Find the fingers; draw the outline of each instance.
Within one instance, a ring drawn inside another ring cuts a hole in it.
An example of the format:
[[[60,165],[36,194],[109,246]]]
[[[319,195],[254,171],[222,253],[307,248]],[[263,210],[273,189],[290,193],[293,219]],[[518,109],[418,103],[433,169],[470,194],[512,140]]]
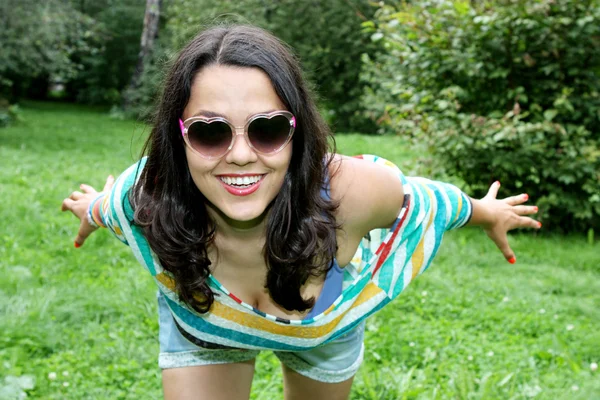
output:
[[[78,233],[78,234],[75,239],[74,244],[75,247],[78,248],[82,246],[89,235],[90,234],[83,231],[81,229]]]
[[[490,197],[495,199],[497,196],[499,189],[501,185],[499,181],[495,181],[490,187],[485,197]]]
[[[517,228],[528,228],[539,229],[542,227],[542,223],[533,219],[529,217],[519,217],[518,221],[517,222]]]
[[[73,210],[73,204],[74,206],[75,201],[70,198],[67,198],[62,202],[61,207],[61,211]]]
[[[516,214],[521,216],[526,215],[530,215],[534,214],[538,212],[538,207],[536,206],[526,206],[518,205],[513,207],[513,210]]]
[[[512,196],[505,199],[503,200],[507,203],[512,206],[518,205],[528,201],[529,197],[527,194],[519,194],[521,195]]]
[[[114,177],[111,175],[109,175],[106,181],[104,188],[103,187],[103,192],[107,192],[111,189],[114,184]]]
[[[106,192],[110,190],[114,184],[114,177],[110,174],[107,178],[106,182],[103,189],[103,192]],[[91,186],[86,184],[82,184],[81,183],[80,188],[84,193],[89,194],[94,194],[99,193]],[[73,192],[76,193],[78,192]]]
[[[70,199],[74,200],[78,200],[84,196],[84,194],[83,193],[78,191],[73,191],[69,196]]]
[[[516,261],[516,257],[514,253],[510,247],[506,234],[504,234],[499,237],[498,237],[494,240],[496,244],[504,256],[507,261],[513,265]]]
[[[84,193],[89,194],[95,194],[98,192],[91,186],[86,184],[82,184],[81,183],[80,188]]]

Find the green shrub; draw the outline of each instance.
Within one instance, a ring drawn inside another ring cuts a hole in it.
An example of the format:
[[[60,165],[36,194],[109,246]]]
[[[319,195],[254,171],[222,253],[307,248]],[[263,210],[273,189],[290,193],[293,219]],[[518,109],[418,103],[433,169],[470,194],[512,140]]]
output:
[[[386,50],[375,57],[364,57],[363,79],[369,86],[363,98],[369,116],[382,124],[382,130],[409,135],[430,151],[434,166],[469,183],[471,192],[477,196],[484,194],[491,181],[500,180],[505,193],[527,191],[540,207],[540,217],[546,228],[566,232],[599,229],[600,222],[600,1],[506,0],[473,5],[465,1],[422,1],[411,4],[381,5],[373,22],[362,24]]]
[[[360,99],[363,89],[359,77],[361,66],[360,58],[362,53],[374,53],[377,46],[361,30],[361,22],[372,17],[375,10],[367,0],[346,0],[312,1],[280,0],[267,2],[263,0],[225,0],[217,2],[206,0],[172,0],[166,9],[166,25],[160,36],[160,44],[163,48],[150,63],[157,66],[164,65],[164,56],[176,52],[202,28],[217,23],[231,21],[254,24],[266,28],[293,47],[299,57],[310,80],[314,82],[327,118],[339,130],[373,131],[375,127],[362,113]],[[144,76],[138,106],[143,111],[150,109],[156,96],[158,69]],[[190,12],[190,10],[202,10],[202,12]]]
[[[140,80],[141,84],[136,89],[127,88],[122,94],[128,98],[130,103],[124,111],[120,106],[120,111],[124,116],[150,122],[157,105],[161,88],[169,63],[173,61],[175,57],[175,53],[167,49],[160,43],[155,43],[152,53],[145,63]]]
[[[21,119],[20,110],[18,105],[16,104],[11,105],[7,100],[0,97],[0,128],[5,127],[12,124],[12,123]]]
[[[0,4],[0,17],[2,24],[0,31],[0,94],[12,103],[24,98],[44,99],[48,97],[95,104],[114,104],[120,102],[120,91],[128,84],[137,61],[143,24],[145,3],[138,0],[109,0],[83,1],[46,0],[42,2],[35,0],[2,0]],[[64,92],[49,93],[48,88],[53,84],[65,85]]]
[[[81,68],[76,76],[67,83],[67,92],[70,99],[89,104],[104,104],[113,105],[121,103],[121,93],[128,85],[137,63],[144,18],[145,1],[131,0],[121,0],[117,2],[109,0],[97,0],[93,2],[74,2],[73,7],[93,20],[96,27],[102,34],[97,36],[98,50],[80,57]]]

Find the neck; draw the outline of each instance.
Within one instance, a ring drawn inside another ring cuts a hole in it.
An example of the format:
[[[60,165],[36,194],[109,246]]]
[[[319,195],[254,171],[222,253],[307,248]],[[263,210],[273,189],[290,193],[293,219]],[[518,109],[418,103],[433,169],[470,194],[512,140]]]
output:
[[[214,240],[208,251],[212,262],[214,263],[212,273],[218,265],[228,265],[244,266],[245,272],[255,271],[263,276],[265,265],[263,255],[263,250],[265,243],[265,225],[267,212],[255,219],[250,221],[234,221],[228,218],[218,210],[211,206],[207,207],[209,215],[214,221],[216,230]]]
[[[229,218],[219,210],[211,205],[209,203],[207,209],[209,215],[213,220],[215,224],[217,237],[221,239],[234,241],[238,240],[249,241],[253,239],[263,239],[265,235],[265,230],[266,218],[268,214],[268,209],[260,216],[252,220],[246,221],[237,221]]]

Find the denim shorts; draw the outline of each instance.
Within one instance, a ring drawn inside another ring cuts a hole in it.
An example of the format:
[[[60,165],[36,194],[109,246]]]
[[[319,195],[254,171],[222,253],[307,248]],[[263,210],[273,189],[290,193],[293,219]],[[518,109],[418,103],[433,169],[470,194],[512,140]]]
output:
[[[364,350],[364,321],[354,329],[336,340],[308,351],[292,352],[286,352],[274,351],[274,353],[284,365],[302,375],[314,380],[330,383],[341,382],[354,376],[362,363]],[[179,331],[163,296],[160,292],[158,296],[160,353],[158,363],[161,369],[217,364],[234,363],[252,360],[259,354],[260,350],[234,349],[209,349],[197,346],[186,339]]]

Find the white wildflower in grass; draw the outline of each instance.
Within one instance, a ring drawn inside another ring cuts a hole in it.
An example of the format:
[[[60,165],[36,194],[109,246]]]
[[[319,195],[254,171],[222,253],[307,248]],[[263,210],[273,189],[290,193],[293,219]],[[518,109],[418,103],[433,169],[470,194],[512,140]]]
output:
[[[470,355],[466,358],[470,361],[474,360],[473,359],[473,356],[471,355]]]
[[[379,329],[379,325],[377,324],[375,319],[369,319],[371,320],[367,320],[366,329],[370,332],[377,332]]]
[[[545,314],[546,312],[546,310],[542,308],[542,309],[539,310],[540,315],[541,314]]]
[[[568,331],[572,331],[574,329],[574,325],[572,324],[570,324],[566,326],[566,330]]]
[[[579,386],[578,385],[574,385],[571,387],[572,391],[577,391],[579,390]]]
[[[414,342],[410,342],[409,345],[410,347],[414,347],[415,345],[415,343]]]
[[[55,372],[50,372],[48,375],[48,379],[51,380],[52,380],[56,379],[57,375]]]
[[[63,370],[62,375],[66,377],[69,376],[69,372],[68,371],[64,371]]]
[[[492,351],[490,351],[486,354],[490,357],[494,356],[494,352]]]
[[[426,291],[422,291],[421,294],[423,296],[427,296],[428,292]]]
[[[506,296],[501,300],[504,302],[508,302],[509,301],[509,297],[506,297]]]
[[[592,362],[590,365],[591,372],[592,371],[596,371],[598,368],[598,364],[596,362]]]
[[[69,386],[69,382],[63,382],[63,386],[66,387],[68,387]]]

